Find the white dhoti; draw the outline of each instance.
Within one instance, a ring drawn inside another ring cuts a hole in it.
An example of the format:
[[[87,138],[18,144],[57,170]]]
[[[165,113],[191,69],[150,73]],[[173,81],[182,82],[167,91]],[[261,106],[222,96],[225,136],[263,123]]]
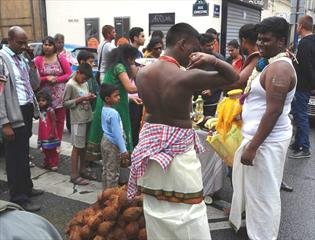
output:
[[[278,235],[280,222],[281,208],[280,189],[287,150],[290,143],[290,139],[278,142],[271,142],[263,143],[256,152],[256,156],[253,162],[254,166],[245,166],[240,162],[242,154],[249,142],[249,139],[244,139],[235,154],[232,179],[233,185],[233,195],[230,215],[229,220],[237,230],[240,229],[242,212],[246,211],[246,224],[248,236],[252,240],[276,240]]]
[[[145,194],[143,203],[144,213],[146,223],[147,239],[151,240],[210,240],[211,239],[206,212],[206,207],[204,202],[197,204],[193,204],[175,203],[157,200],[155,197]]]
[[[143,203],[147,234],[149,240],[186,240],[209,240],[211,239],[207,216],[207,211],[205,203],[193,204],[177,203],[159,200],[156,197],[145,194]],[[142,187],[156,191],[161,191],[185,194],[202,194],[202,179],[200,162],[192,145],[189,151],[174,157],[166,173],[164,172],[160,164],[153,160],[150,160],[143,176],[138,179],[138,185]]]

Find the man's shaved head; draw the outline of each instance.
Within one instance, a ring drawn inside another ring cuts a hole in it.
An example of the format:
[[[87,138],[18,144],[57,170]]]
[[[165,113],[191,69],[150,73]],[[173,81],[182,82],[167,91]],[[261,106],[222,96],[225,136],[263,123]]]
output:
[[[21,54],[27,48],[28,42],[27,35],[23,28],[22,28],[18,26],[14,26],[10,28],[8,32],[8,40],[9,44],[8,45],[11,50],[15,53],[17,54]]]
[[[19,34],[24,35],[22,34],[26,35],[26,33],[23,28],[22,28],[18,26],[14,26],[10,28],[8,32],[8,38],[11,39],[15,37],[17,35],[21,35]]]

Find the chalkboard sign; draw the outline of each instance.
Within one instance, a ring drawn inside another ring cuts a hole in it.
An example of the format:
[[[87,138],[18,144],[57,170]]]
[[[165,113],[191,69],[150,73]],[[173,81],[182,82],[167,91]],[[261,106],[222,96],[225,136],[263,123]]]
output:
[[[149,24],[155,25],[158,24],[175,24],[175,13],[156,13],[154,14],[149,14]]]
[[[208,16],[209,14],[209,4],[204,0],[197,0],[195,4],[193,4],[193,16]]]

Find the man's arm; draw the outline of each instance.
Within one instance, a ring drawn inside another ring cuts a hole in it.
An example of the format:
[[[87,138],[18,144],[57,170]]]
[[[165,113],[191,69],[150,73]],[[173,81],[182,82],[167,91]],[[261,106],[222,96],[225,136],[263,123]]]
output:
[[[264,86],[266,93],[266,110],[261,120],[256,133],[250,143],[242,154],[241,161],[244,165],[253,165],[252,161],[255,157],[257,150],[269,135],[272,131],[279,117],[282,113],[287,94],[291,90],[293,81],[297,81],[295,79],[293,70],[289,63],[282,61],[273,64],[269,68],[265,73],[264,80]]]
[[[243,89],[246,87],[247,83],[247,82],[255,67],[258,62],[259,58],[259,56],[258,55],[251,59],[251,61],[244,67],[243,68],[239,74],[240,76],[239,80],[237,82],[221,87],[221,88],[225,90],[234,89],[239,89],[237,88]]]
[[[5,139],[11,141],[15,139],[15,134],[9,121],[7,114],[7,108],[6,104],[5,95],[6,86],[4,85],[3,87],[3,91],[0,95],[0,125],[2,128],[2,132]],[[7,78],[9,73],[4,61],[1,57],[0,59],[0,73]],[[1,84],[6,84],[7,83],[3,83]]]
[[[183,84],[185,85],[194,91],[198,90],[202,90],[221,87],[220,86],[235,82],[239,79],[239,75],[233,68],[231,65],[211,55],[203,53],[193,53],[190,58],[191,60],[190,68],[192,68],[206,64],[212,64],[216,71],[205,71],[197,69],[192,69],[184,73],[186,77],[183,77]]]

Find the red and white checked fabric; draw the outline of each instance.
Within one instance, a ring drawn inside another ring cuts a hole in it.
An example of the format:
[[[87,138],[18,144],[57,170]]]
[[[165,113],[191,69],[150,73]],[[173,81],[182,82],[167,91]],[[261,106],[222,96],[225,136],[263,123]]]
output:
[[[176,155],[184,153],[188,151],[190,145],[194,144],[194,147],[197,153],[205,151],[197,135],[193,129],[187,129],[160,124],[145,123],[141,130],[138,143],[131,156],[131,160],[132,164],[130,174],[128,185],[128,198],[130,199],[134,198],[138,191],[137,186],[137,180],[144,175],[149,160],[154,160],[159,163],[165,172],[167,171],[169,166]]]

